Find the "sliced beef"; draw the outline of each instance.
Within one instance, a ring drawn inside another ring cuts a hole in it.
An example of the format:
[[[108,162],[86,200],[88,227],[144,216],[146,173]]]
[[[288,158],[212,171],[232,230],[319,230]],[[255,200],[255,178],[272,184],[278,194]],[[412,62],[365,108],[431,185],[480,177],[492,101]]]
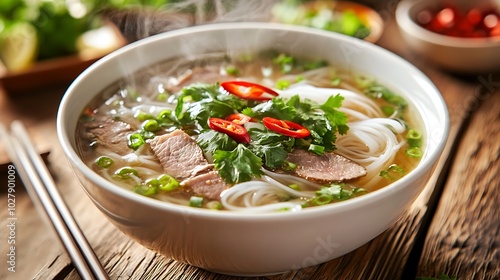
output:
[[[185,180],[181,183],[182,186],[190,188],[193,192],[197,194],[201,194],[207,198],[211,200],[220,200],[220,194],[226,189],[230,187],[219,175],[217,171],[210,171],[210,172],[192,177]]]
[[[158,136],[154,138],[150,141],[150,146],[153,151],[159,160],[165,172],[179,180],[183,180],[199,173],[199,169],[203,169],[208,163],[203,154],[202,150],[190,136],[181,130],[176,130],[170,133]]]
[[[181,185],[185,188],[189,188],[194,193],[205,197],[212,200],[220,200],[220,193],[225,189],[229,187],[226,183],[213,168],[213,164],[209,164],[204,157],[202,150],[190,136],[181,130],[176,130],[170,133],[158,136],[151,140],[150,144],[151,148],[159,160],[165,172],[170,175],[181,181]]]
[[[205,66],[203,67],[195,67],[184,74],[178,77],[178,84],[169,86],[166,88],[171,92],[176,92],[180,91],[183,87],[187,86],[193,83],[202,83],[211,84],[217,82],[222,82],[231,78],[220,73],[220,68],[217,66]]]
[[[129,124],[118,120],[114,120],[111,116],[97,116],[94,120],[89,122],[85,122],[80,132],[80,136],[84,139],[90,142],[96,142],[97,145],[105,147],[120,155],[124,155],[130,152],[131,148],[128,145],[128,135],[134,131]]]
[[[365,168],[344,157],[334,153],[326,153],[320,156],[300,149],[296,149],[291,153],[289,154],[287,160],[297,165],[297,168],[292,172],[296,175],[303,178],[320,183],[329,183],[343,181],[357,178],[366,175],[366,171]]]

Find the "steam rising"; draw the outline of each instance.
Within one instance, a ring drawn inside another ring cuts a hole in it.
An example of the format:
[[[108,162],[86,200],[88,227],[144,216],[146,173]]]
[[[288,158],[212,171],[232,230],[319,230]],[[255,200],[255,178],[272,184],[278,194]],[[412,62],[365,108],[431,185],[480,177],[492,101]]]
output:
[[[188,0],[167,5],[159,9],[154,9],[143,7],[137,7],[126,10],[116,10],[103,12],[106,17],[117,25],[127,40],[134,41],[164,32],[185,27],[210,23],[231,22],[259,22],[268,21],[271,17],[271,8],[278,0]]]

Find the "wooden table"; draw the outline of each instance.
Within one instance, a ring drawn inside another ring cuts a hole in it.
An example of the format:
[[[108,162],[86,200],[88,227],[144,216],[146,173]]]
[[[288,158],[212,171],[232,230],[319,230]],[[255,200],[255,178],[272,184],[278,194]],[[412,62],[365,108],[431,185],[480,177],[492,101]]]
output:
[[[349,254],[320,265],[258,279],[412,279],[423,276],[439,277],[441,273],[461,279],[500,279],[500,191],[499,187],[500,121],[500,73],[489,73],[464,77],[450,74],[437,68],[411,52],[402,44],[393,19],[392,8],[388,6],[386,10],[382,10],[387,26],[379,45],[403,57],[416,65],[434,82],[445,98],[451,117],[451,130],[449,140],[435,172],[422,195],[394,225],[367,244]],[[97,209],[82,190],[66,161],[57,140],[55,129],[56,110],[65,89],[44,90],[22,95],[11,95],[0,89],[0,119],[5,124],[17,118],[25,122],[40,151],[50,151],[49,162],[59,188],[72,213],[112,279],[239,279],[234,277],[216,274],[171,260],[148,250],[133,242],[114,227]],[[1,260],[0,279],[80,279],[54,233],[38,214],[20,181],[17,181],[15,196],[16,219],[15,236],[16,272],[9,271],[7,262],[9,229],[6,225],[8,221],[6,186],[0,192],[2,208],[0,212]],[[2,187],[7,185],[7,169],[1,169]],[[6,159],[2,149],[0,149],[0,158]]]

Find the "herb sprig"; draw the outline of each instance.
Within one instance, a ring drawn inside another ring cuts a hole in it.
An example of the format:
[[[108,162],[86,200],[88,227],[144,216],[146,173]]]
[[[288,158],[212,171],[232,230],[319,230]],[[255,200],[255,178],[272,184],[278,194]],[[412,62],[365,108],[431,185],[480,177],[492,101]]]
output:
[[[241,99],[227,93],[220,89],[220,84],[197,84],[184,88],[176,100],[177,104],[173,114],[180,128],[194,128],[198,143],[205,153],[212,154],[215,167],[221,177],[231,184],[247,181],[261,176],[263,167],[271,169],[278,169],[285,165],[287,156],[294,148],[308,149],[320,154],[334,150],[337,134],[344,134],[348,131],[347,116],[342,112],[338,110],[342,105],[343,97],[339,94],[332,96],[323,104],[318,104],[306,99],[302,101],[298,94],[288,99],[277,97],[267,101],[254,101]],[[249,144],[237,143],[226,134],[212,130],[207,125],[208,119],[213,117],[224,118],[235,113],[242,113],[253,118],[258,123],[264,117],[268,117],[295,122],[304,126],[311,132],[310,136],[300,139],[287,136],[271,131],[264,127],[248,129],[251,140]]]

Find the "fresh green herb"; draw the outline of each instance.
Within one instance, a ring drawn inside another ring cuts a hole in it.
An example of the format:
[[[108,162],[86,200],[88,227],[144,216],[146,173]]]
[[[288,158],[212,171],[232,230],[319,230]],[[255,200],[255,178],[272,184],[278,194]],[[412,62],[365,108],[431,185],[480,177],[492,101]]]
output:
[[[422,137],[421,133],[416,130],[413,129],[409,129],[406,135],[406,138],[408,143],[410,147],[421,147],[422,141]]]
[[[176,189],[180,186],[179,182],[174,178],[173,177],[166,174],[162,174],[164,175],[160,175],[157,179],[158,183],[158,189],[164,191],[172,191]]]
[[[159,184],[158,179],[154,178],[153,179],[149,179],[147,180],[142,184],[134,187],[134,191],[139,194],[146,196],[150,196],[154,195],[158,193],[158,188]]]
[[[282,53],[280,53],[277,57],[273,58],[273,63],[278,65],[280,66],[280,70],[284,73],[288,73],[291,72],[295,63],[295,58],[286,54]]]
[[[262,145],[256,144],[250,144],[249,149],[257,156],[264,159],[264,165],[271,169],[275,169],[281,167],[288,155],[288,153],[281,143],[275,143],[271,144]]]
[[[383,113],[387,116],[391,116],[396,112],[396,108],[392,106],[389,106],[385,105],[381,107]]]
[[[243,182],[248,181],[254,178],[259,178],[263,173],[261,169],[263,164],[261,158],[257,156],[242,144],[239,144],[234,150],[230,151],[216,150],[213,156],[215,168],[219,171],[220,176],[225,179],[227,183],[233,184],[239,182]]]
[[[128,167],[123,167],[119,169],[118,169],[114,174],[116,178],[123,179],[128,179],[132,177],[133,176],[138,177],[138,172],[134,168]]]
[[[223,208],[223,206],[221,202],[217,201],[211,201],[207,203],[206,206],[208,209],[217,210],[222,210]]]
[[[336,77],[332,79],[331,84],[333,86],[338,86],[342,83],[342,79],[338,77]]]
[[[202,128],[208,128],[207,119],[211,117],[223,118],[248,106],[248,102],[247,101],[230,94],[222,94],[219,91],[219,83],[214,84],[198,84],[183,88],[181,94],[178,98],[176,107],[174,112],[175,116],[183,126],[196,124]]]
[[[141,126],[145,131],[151,132],[155,132],[159,130],[160,128],[160,127],[157,120],[153,119],[149,119],[149,120],[144,121]]]
[[[282,168],[293,169],[286,161],[287,154],[295,148],[309,149],[318,154],[335,150],[336,133],[345,134],[348,128],[346,115],[338,110],[342,103],[343,97],[339,95],[330,97],[325,104],[320,105],[308,100],[302,100],[296,95],[287,100],[277,97],[267,101],[247,101],[222,92],[219,86],[215,85],[197,85],[189,87],[183,89],[177,100],[177,106],[174,112],[173,116],[184,128],[189,127],[196,130],[197,142],[205,153],[213,154],[214,158],[215,168],[228,183],[234,183],[247,181],[262,176],[262,166],[272,169]],[[312,133],[307,138],[297,139],[273,132],[265,128],[261,129],[253,128],[248,131],[251,139],[249,144],[238,144],[225,134],[208,128],[207,119],[213,117],[224,118],[235,113],[242,113],[258,121],[265,117],[270,117],[295,122],[307,128]]]
[[[191,196],[189,202],[189,206],[199,208],[201,208],[203,203],[203,197]]]
[[[376,99],[382,99],[395,106],[402,109],[406,108],[407,104],[406,100],[402,97],[396,94],[390,90],[386,87],[378,84],[372,84],[364,89],[364,93],[369,96]]]
[[[226,73],[230,75],[237,76],[239,73],[239,69],[234,66],[227,66],[225,69]]]
[[[413,158],[421,158],[422,156],[422,152],[420,148],[418,147],[411,147],[407,149],[406,148],[405,153],[406,155]]]
[[[308,151],[312,152],[318,155],[322,155],[324,153],[325,149],[325,147],[323,146],[312,144],[310,144],[309,147]]]
[[[165,92],[162,92],[158,94],[156,98],[157,101],[163,102],[167,101],[169,95]]]
[[[286,80],[279,80],[276,85],[276,88],[282,90],[286,89],[290,87],[290,81]]]
[[[101,167],[103,168],[107,168],[111,166],[114,162],[110,157],[105,156],[101,156],[96,160],[96,164]]]
[[[332,184],[328,186],[323,186],[320,190],[316,191],[315,195],[316,196],[306,201],[303,207],[317,206],[328,204],[333,202],[346,200],[355,197],[356,197],[364,194],[368,192],[362,188],[354,188],[350,187],[343,183],[339,184]]]
[[[166,109],[161,111],[160,111],[157,116],[156,119],[161,126],[169,125],[174,123],[174,119],[171,110]]]
[[[202,131],[197,138],[197,142],[202,149],[203,149],[205,153],[212,154],[218,150],[229,151],[234,149],[239,144],[226,134],[211,129],[207,129]]]
[[[138,121],[143,122],[147,120],[154,119],[154,116],[151,115],[144,112],[140,110],[139,110],[135,112],[134,116]]]
[[[404,176],[405,172],[405,170],[401,167],[396,164],[391,164],[388,169],[380,171],[379,176],[383,177],[383,178],[391,180],[395,180],[399,179]]]
[[[145,143],[143,136],[139,133],[134,133],[129,135],[128,144],[129,147],[135,150],[136,150]]]
[[[285,160],[282,165],[281,168],[286,171],[292,171],[296,169],[297,167],[297,165],[289,161]]]

